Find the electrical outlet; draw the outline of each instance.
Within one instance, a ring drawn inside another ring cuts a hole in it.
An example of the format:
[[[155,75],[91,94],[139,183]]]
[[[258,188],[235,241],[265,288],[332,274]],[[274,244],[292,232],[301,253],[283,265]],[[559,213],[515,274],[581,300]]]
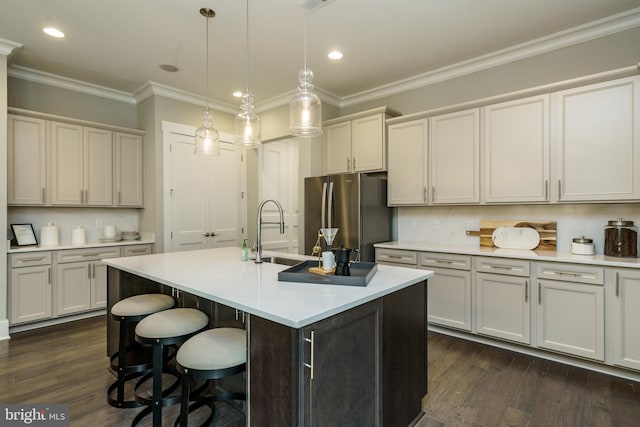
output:
[[[97,219],[96,222],[96,228],[102,228],[103,226],[102,221],[101,219]]]
[[[440,227],[440,222],[438,221],[434,221],[433,225],[433,229],[436,230],[438,230]]]
[[[475,228],[475,222],[473,220],[469,220],[467,223],[467,227],[466,225],[467,230],[474,230]]]

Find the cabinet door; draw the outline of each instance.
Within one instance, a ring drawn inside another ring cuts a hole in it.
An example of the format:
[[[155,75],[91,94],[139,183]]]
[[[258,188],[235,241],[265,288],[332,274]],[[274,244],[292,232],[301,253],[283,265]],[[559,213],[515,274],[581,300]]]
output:
[[[640,284],[640,272],[628,270],[615,270],[615,293],[613,314],[614,318],[614,363],[617,365],[640,370],[640,336],[637,329],[640,324]]]
[[[16,268],[10,269],[10,277],[11,279],[9,287],[10,297],[10,315],[11,325],[50,318],[52,313],[51,308],[51,266],[47,265],[45,266],[39,266]]]
[[[476,274],[476,324],[478,333],[530,345],[530,306],[529,279],[505,275],[485,274]]]
[[[436,204],[447,204],[476,203],[480,202],[479,191],[479,151],[480,147],[479,108],[432,117],[429,124],[430,144],[429,166],[431,189],[431,203]]]
[[[107,306],[107,265],[100,261],[95,261],[91,263],[91,287],[90,291],[91,297],[91,309],[103,308]]]
[[[57,280],[56,284],[57,302],[57,315],[66,315],[89,310],[91,306],[91,288],[90,284],[91,278],[91,262],[73,262],[75,263],[58,264],[57,269]]]
[[[632,77],[564,91],[557,93],[557,151],[558,201],[581,201],[626,200],[640,198],[640,133],[637,129],[640,125],[640,77]]]
[[[7,149],[8,183],[8,205],[45,205],[46,171],[46,121],[39,119],[12,115],[8,115],[8,145]]]
[[[537,346],[600,361],[604,361],[604,286],[544,280],[538,280],[537,332]]]
[[[351,171],[351,121],[340,123],[325,127],[326,171],[327,174],[335,174],[349,172]]]
[[[471,331],[471,279],[469,271],[456,270],[452,269],[428,268],[436,273],[429,279],[428,286],[427,317],[428,322],[431,323]]]
[[[483,200],[487,202],[536,202],[549,201],[549,95],[542,95],[484,107],[484,158],[484,187]]]
[[[382,328],[381,303],[373,302],[309,326],[302,329],[302,335],[299,343],[301,359],[301,413],[301,426],[340,426],[353,425],[380,426],[382,413],[381,402],[382,349],[380,332]]]
[[[112,132],[99,129],[87,128],[83,128],[83,135],[84,139],[83,150],[83,158],[84,166],[83,170],[84,194],[83,204],[93,206],[107,206],[112,205],[112,197],[113,193],[112,180]]]
[[[427,191],[428,185],[427,181],[428,149],[427,118],[409,122],[390,125],[388,129],[389,134],[388,193],[388,202],[389,206],[398,205],[421,205],[427,203]]]
[[[81,205],[84,199],[83,171],[83,132],[80,126],[56,122],[51,122],[51,203],[54,205]]]
[[[118,206],[143,207],[143,140],[142,136],[122,133],[115,133],[114,136],[115,147],[114,162],[115,183],[114,188],[114,204]]]
[[[353,172],[374,171],[381,171],[386,169],[386,142],[384,129],[385,125],[383,114],[377,114],[372,116],[356,119],[352,121],[352,167]]]

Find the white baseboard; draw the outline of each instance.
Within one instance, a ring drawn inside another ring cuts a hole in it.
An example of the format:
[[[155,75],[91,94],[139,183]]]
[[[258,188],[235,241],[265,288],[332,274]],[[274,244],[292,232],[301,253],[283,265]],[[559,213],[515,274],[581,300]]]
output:
[[[4,319],[0,320],[0,341],[9,339],[10,338],[9,331],[9,323],[8,319]]]

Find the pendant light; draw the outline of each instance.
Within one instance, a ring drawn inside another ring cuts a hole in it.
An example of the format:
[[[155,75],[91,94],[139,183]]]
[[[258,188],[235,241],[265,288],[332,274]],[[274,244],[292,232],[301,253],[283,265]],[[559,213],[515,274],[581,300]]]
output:
[[[199,13],[206,18],[206,103],[206,107],[202,112],[202,125],[195,131],[195,154],[199,154],[216,156],[220,156],[220,151],[219,132],[213,127],[212,118],[212,111],[209,107],[209,19],[215,17],[215,11],[208,8],[200,8]]]
[[[291,135],[309,137],[322,135],[321,112],[321,102],[319,98],[313,91],[313,72],[307,66],[307,30],[308,8],[308,0],[305,0],[305,7],[304,34],[304,68],[298,72],[299,85],[297,94],[290,101],[290,124],[289,131]]]
[[[249,90],[250,59],[249,48],[249,0],[246,3],[246,91],[241,96],[241,112],[235,118],[235,136],[234,140],[235,144],[252,148],[257,147],[261,142],[261,125],[259,116],[253,112],[253,96]]]

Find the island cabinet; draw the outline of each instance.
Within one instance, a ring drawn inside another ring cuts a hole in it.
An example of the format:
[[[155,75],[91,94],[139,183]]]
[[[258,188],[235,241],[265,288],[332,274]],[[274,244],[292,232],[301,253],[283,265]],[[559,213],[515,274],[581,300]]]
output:
[[[71,205],[108,206],[112,205],[112,132],[107,130],[84,127],[67,123],[57,122],[51,122],[51,205]]]
[[[608,305],[609,313],[613,313],[613,363],[623,367],[640,370],[640,336],[637,329],[640,324],[640,271],[629,269],[612,269],[614,287],[612,295],[606,295],[613,302]]]
[[[13,115],[9,113],[8,118],[7,161],[7,174],[8,182],[7,191],[7,204],[30,205],[44,205],[46,188],[46,121],[41,119]]]
[[[335,426],[339,425],[400,426],[412,425],[421,415],[421,397],[426,394],[426,321],[425,317],[426,283],[423,282],[297,330],[256,316],[249,317],[249,353],[250,424],[264,426]],[[269,399],[257,398],[251,396],[269,396]]]
[[[483,171],[484,175],[483,194],[483,201],[488,203],[549,202],[549,158],[550,130],[549,95],[546,94],[482,107],[483,117]]]
[[[640,176],[637,172],[640,168],[640,134],[637,130],[640,125],[640,77],[636,76],[557,92],[554,96],[556,100],[557,180],[559,202],[623,200],[635,200],[640,198]]]
[[[595,266],[555,263],[537,263],[536,269],[537,281],[537,347],[558,351],[604,362],[604,268]]]
[[[530,290],[529,286],[530,262],[523,260],[516,260],[485,257],[475,257],[474,261],[476,274],[475,278],[476,296],[476,333],[526,344],[531,344],[530,331]]]
[[[392,206],[407,205],[411,206],[428,204],[428,198],[428,119],[421,119],[412,121],[388,125],[389,148],[388,153],[388,204]]]

